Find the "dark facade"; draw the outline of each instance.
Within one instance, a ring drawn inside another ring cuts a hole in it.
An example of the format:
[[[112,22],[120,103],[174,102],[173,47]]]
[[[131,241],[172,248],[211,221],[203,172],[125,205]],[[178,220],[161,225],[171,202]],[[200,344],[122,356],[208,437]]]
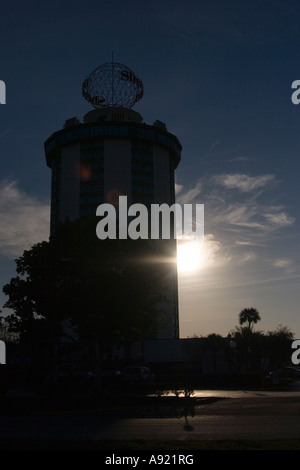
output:
[[[51,194],[51,233],[53,233],[58,222],[63,222],[67,219],[72,220],[96,214],[97,207],[103,203],[116,204],[120,195],[127,195],[128,205],[139,203],[146,205],[166,203],[171,206],[175,201],[174,172],[180,161],[181,155],[181,145],[176,136],[168,132],[165,125],[158,120],[152,125],[145,124],[140,114],[130,109],[111,107],[91,111],[85,115],[82,124],[76,117],[65,121],[64,128],[51,135],[44,144],[47,164],[52,171]],[[163,337],[172,338],[179,338],[178,311],[177,270],[173,267],[174,273],[170,288],[171,309],[169,313],[169,325],[163,333]],[[176,255],[176,240],[170,239],[171,251]]]

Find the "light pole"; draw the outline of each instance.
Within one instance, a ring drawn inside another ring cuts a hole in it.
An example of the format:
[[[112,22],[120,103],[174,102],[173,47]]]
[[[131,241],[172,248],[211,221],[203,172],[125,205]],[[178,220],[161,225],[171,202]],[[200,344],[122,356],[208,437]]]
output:
[[[236,353],[236,349],[237,345],[235,340],[233,340],[231,334],[228,334],[227,338],[229,347],[229,366],[230,370],[231,382],[232,382],[233,375],[235,371],[235,365]]]

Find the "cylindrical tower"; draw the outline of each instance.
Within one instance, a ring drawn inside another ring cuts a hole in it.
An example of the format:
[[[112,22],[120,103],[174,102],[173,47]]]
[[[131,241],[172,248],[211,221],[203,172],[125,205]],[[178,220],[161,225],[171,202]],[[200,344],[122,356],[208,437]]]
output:
[[[168,132],[164,123],[157,120],[151,125],[145,124],[141,115],[130,108],[143,96],[143,84],[128,67],[113,62],[99,67],[83,83],[82,95],[96,108],[85,115],[82,123],[76,118],[67,119],[62,129],[52,134],[44,144],[47,165],[52,170],[51,195],[51,233],[54,233],[57,223],[88,216],[95,215],[97,207],[104,202],[115,204],[121,195],[127,195],[128,204],[141,203],[147,206],[165,203],[171,206],[175,201],[174,172],[181,159],[181,145],[176,136]],[[179,337],[177,281],[177,274],[169,294],[172,298],[169,325],[162,336],[166,337]],[[174,255],[176,255],[176,243],[170,240],[174,247]]]

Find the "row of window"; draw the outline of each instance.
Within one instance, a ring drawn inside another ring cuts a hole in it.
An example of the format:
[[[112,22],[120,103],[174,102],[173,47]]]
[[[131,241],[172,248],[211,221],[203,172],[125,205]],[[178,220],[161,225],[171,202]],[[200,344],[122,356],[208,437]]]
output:
[[[133,202],[148,205],[152,204],[154,199],[153,180],[153,146],[145,142],[137,141],[132,142],[132,192]]]
[[[82,195],[87,194],[100,192],[104,190],[104,184],[103,180],[98,180],[100,181],[95,182],[94,181],[92,185],[90,182],[81,182],[80,187],[80,194]]]
[[[153,174],[148,172],[146,173],[137,171],[133,171],[132,174],[132,182],[135,183],[152,183],[153,185]]]
[[[93,151],[95,150],[104,151],[104,141],[102,138],[98,139],[97,138],[95,139],[81,142],[80,148],[81,146],[81,151]]]
[[[153,196],[154,190],[153,184],[143,184],[140,182],[133,182],[132,186],[132,190],[135,192],[143,193],[148,194],[152,194]]]
[[[81,141],[85,138],[96,137],[116,136],[123,137],[121,136],[140,139],[162,145],[174,150],[180,159],[181,147],[176,137],[147,125],[133,126],[123,124],[121,125],[116,124],[114,125],[92,125],[82,125],[76,129],[63,129],[63,131],[59,131],[48,139],[45,144],[46,155],[56,147],[59,147],[77,141]],[[91,142],[86,142],[87,147],[91,147]],[[144,155],[147,152],[143,151]],[[81,146],[85,145],[83,142]]]
[[[149,207],[152,203],[153,205],[154,200],[153,196],[149,195],[145,196],[147,195],[137,192],[133,192],[132,195],[133,203],[135,203],[144,204],[144,205]]]
[[[81,160],[90,160],[88,161],[100,160],[104,158],[104,149],[93,149],[87,150],[89,149],[82,151],[81,149],[80,156]]]
[[[134,160],[136,159],[132,160],[132,170],[145,171],[149,172],[153,172],[153,163],[151,162],[144,162],[140,160]]]
[[[80,198],[80,206],[84,206],[92,204],[101,204],[104,199],[104,192],[99,192],[95,194],[82,194]]]
[[[80,215],[88,215],[95,214],[97,206],[105,201],[104,194],[104,167],[103,142],[90,142],[82,145],[81,150],[81,159],[80,204]],[[152,145],[141,142],[133,142],[132,149],[133,154],[131,174],[132,178],[132,194],[133,202],[138,202],[147,205],[152,204],[154,200],[153,167],[153,149]],[[51,222],[54,223],[59,220],[61,173],[61,161],[59,157],[52,160],[52,209]],[[174,167],[172,162],[170,162],[170,186],[174,187]]]
[[[134,159],[140,159],[146,161],[152,162],[153,160],[153,149],[152,145],[142,145],[138,146],[134,143],[133,142],[131,150],[131,154]]]
[[[104,201],[105,200],[101,201],[95,205],[91,205],[83,206],[80,207],[80,217],[89,216],[94,216],[96,215],[96,211],[98,204],[100,204],[104,202]]]
[[[53,159],[52,163],[51,186],[51,212],[50,229],[51,233],[53,229],[60,219],[60,209],[61,187],[61,158],[59,154]]]

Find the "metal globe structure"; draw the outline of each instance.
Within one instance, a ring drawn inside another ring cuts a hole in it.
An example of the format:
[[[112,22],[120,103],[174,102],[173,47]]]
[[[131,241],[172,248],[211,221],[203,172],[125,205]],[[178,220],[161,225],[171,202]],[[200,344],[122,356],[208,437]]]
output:
[[[143,94],[143,83],[134,73],[131,69],[124,65],[113,61],[97,67],[82,84],[82,96],[88,101],[97,109],[107,107],[119,107],[130,108],[142,98]]]

